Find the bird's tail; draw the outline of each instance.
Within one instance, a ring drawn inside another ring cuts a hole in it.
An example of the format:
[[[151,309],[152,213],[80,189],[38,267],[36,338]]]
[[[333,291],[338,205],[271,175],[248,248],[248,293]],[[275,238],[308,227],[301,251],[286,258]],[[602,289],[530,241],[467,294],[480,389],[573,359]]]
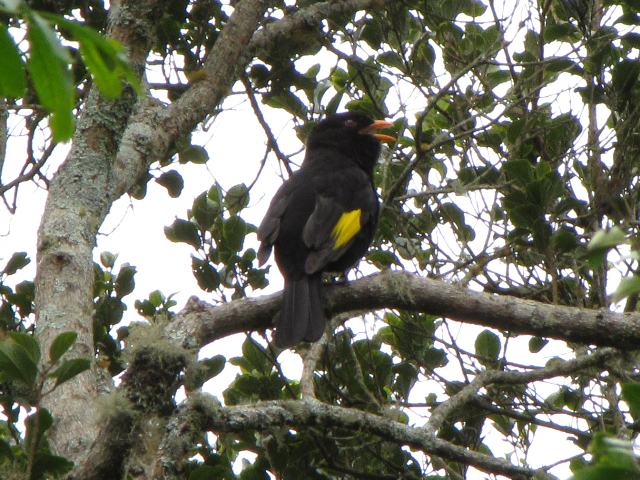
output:
[[[275,340],[276,345],[282,348],[287,348],[295,345],[303,340],[310,342],[316,341],[322,336],[326,322],[321,299],[321,276],[317,274],[303,277],[299,279],[285,281],[282,308],[276,323]]]

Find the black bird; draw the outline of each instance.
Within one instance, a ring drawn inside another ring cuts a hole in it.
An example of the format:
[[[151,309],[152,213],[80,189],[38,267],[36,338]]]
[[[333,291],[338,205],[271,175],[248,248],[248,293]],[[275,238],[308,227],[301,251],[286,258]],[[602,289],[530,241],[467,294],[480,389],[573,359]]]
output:
[[[302,341],[316,342],[323,333],[326,321],[321,298],[321,272],[346,272],[365,254],[372,240],[377,222],[379,205],[373,182],[373,170],[381,150],[380,141],[394,141],[394,137],[374,132],[392,124],[381,120],[374,121],[365,115],[354,113],[343,113],[328,117],[313,128],[307,140],[305,157],[301,167],[277,191],[257,232],[261,244],[257,255],[260,265],[265,264],[274,246],[276,262],[284,278],[284,291],[282,307],[276,322],[275,343],[282,348],[293,346]]]

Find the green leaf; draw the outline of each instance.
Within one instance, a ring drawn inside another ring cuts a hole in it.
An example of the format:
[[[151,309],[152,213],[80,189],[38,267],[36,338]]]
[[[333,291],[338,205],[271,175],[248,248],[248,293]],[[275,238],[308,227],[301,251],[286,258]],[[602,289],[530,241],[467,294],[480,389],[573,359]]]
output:
[[[186,163],[202,164],[206,163],[209,159],[208,153],[204,147],[195,145],[190,145],[185,149],[179,152],[179,163],[185,164]]]
[[[611,74],[611,87],[617,92],[615,93],[622,97],[628,94],[636,83],[639,75],[640,75],[640,66],[636,60],[626,59],[615,64],[615,65]]]
[[[6,13],[10,13],[14,14],[18,13],[19,8],[22,6],[24,0],[0,0],[0,6]]]
[[[237,213],[241,210],[245,208],[249,203],[249,193],[248,189],[244,183],[242,184],[236,185],[229,189],[225,196],[224,200],[224,204],[231,214],[233,215]]]
[[[32,12],[27,20],[28,28],[28,38],[31,46],[29,59],[27,65],[34,87],[43,106],[53,114],[50,121],[54,141],[62,141],[69,139],[73,133],[74,123],[73,110],[75,95],[68,64],[72,62],[70,55],[62,45],[54,32],[47,22],[36,12]]]
[[[633,48],[640,49],[640,33],[635,32],[631,32],[622,36],[620,40],[623,46],[627,48]]]
[[[122,79],[127,80],[138,92],[140,88],[138,80],[129,64],[122,45],[113,39],[105,38],[93,29],[79,23],[67,20],[57,15],[44,15],[51,21],[56,23],[70,32],[79,45],[79,50],[85,64],[92,75],[98,88],[102,94],[110,98],[117,98],[122,93]]]
[[[477,17],[482,15],[485,11],[487,7],[481,0],[464,0],[460,2],[461,4],[461,11],[467,15],[471,17]]]
[[[62,475],[70,471],[73,467],[74,463],[63,457],[54,455],[43,451],[36,453],[31,478],[35,479],[38,478],[47,478],[51,475],[57,476]]]
[[[363,28],[360,35],[360,39],[365,41],[371,47],[375,50],[379,49],[384,38],[382,26],[381,21],[374,17],[366,20]]]
[[[165,298],[164,294],[159,290],[153,290],[149,295],[149,300],[152,305],[157,308],[161,306],[164,302]]]
[[[28,257],[26,252],[15,252],[12,256],[8,261],[6,265],[3,270],[3,275],[12,275],[29,264],[31,260]]]
[[[267,480],[271,478],[267,473],[264,466],[263,466],[258,463],[250,463],[245,461],[243,468],[238,477],[238,480]]]
[[[640,293],[640,276],[634,275],[632,276],[621,279],[621,280],[616,290],[611,297],[611,301],[615,303],[625,298],[635,294]]]
[[[500,338],[490,330],[486,329],[477,336],[475,343],[475,353],[479,358],[480,362],[484,364],[485,362],[492,363],[497,360],[501,349],[501,343]]]
[[[206,368],[206,378],[210,379],[216,376],[222,372],[225,366],[226,362],[225,356],[221,355],[215,355],[214,357],[208,358],[201,361],[200,364]]]
[[[219,474],[219,469],[208,465],[199,465],[189,474],[188,480],[210,480],[214,478],[221,478],[217,475]]]
[[[623,478],[640,478],[640,469],[637,463],[637,459],[633,449],[633,445],[631,441],[613,437],[609,434],[604,432],[595,432],[593,439],[589,446],[589,451],[595,456],[595,462],[597,467],[605,467],[626,470],[628,476]]]
[[[192,256],[192,270],[195,277],[200,288],[205,291],[210,292],[218,288],[221,281],[220,276],[215,267],[205,260],[201,260]]]
[[[341,102],[344,95],[344,91],[342,90],[332,97],[332,98],[327,104],[325,108],[325,112],[328,116],[329,115],[335,114]]]
[[[429,348],[422,352],[421,352],[419,356],[421,365],[425,367],[430,370],[440,367],[445,366],[448,362],[447,355],[445,351],[441,349],[435,348]]]
[[[514,181],[520,185],[525,186],[534,180],[534,174],[532,165],[529,161],[520,159],[510,160],[504,163],[502,169],[507,179]],[[507,135],[509,142],[513,143],[521,134],[522,122],[514,122],[508,129],[508,133]]]
[[[530,338],[530,339],[528,343],[528,347],[530,352],[533,353],[537,353],[543,349],[549,342],[549,340],[542,337],[536,337],[538,336]]]
[[[545,65],[545,71],[554,72],[566,72],[574,74],[580,76],[583,72],[581,68],[573,61],[566,57],[550,57],[545,60],[544,67]]]
[[[622,397],[624,401],[628,404],[630,413],[636,423],[640,418],[640,383],[622,383]]]
[[[397,53],[393,51],[387,51],[380,54],[377,58],[377,62],[378,62],[391,67],[394,67],[400,70],[403,70],[405,66],[402,57]]]
[[[113,268],[117,259],[118,255],[112,253],[107,251],[105,251],[100,254],[100,261],[102,265],[106,268]]]
[[[419,42],[411,54],[412,69],[415,74],[419,75],[419,78],[428,80],[433,77],[433,68],[436,57],[435,51],[432,45],[425,39],[425,40]]]
[[[10,97],[19,98],[25,93],[26,84],[25,69],[18,48],[14,43],[9,33],[7,28],[4,24],[0,24],[0,72],[3,72],[0,76],[0,97]]]
[[[76,340],[78,335],[77,332],[71,331],[60,333],[51,344],[49,351],[49,357],[51,362],[55,363],[69,350]]]
[[[32,354],[20,344],[15,342],[12,337],[0,342],[0,374],[10,380],[21,382],[31,388],[34,386],[38,371],[37,362],[32,358]],[[24,334],[15,334],[18,335],[26,335]]]
[[[626,243],[626,235],[619,227],[615,226],[608,231],[602,230],[597,231],[589,243],[587,247],[589,251],[604,250]]]
[[[248,374],[257,373],[263,375],[267,375],[271,370],[271,364],[269,360],[269,356],[264,348],[254,340],[249,337],[247,337],[242,346],[242,357],[235,357],[230,360],[230,363],[241,368],[242,373]]]
[[[551,244],[553,248],[559,252],[571,252],[575,250],[579,245],[578,239],[578,235],[575,231],[570,229],[566,227],[562,227],[556,231],[552,235],[551,240]]]
[[[368,115],[373,118],[379,116],[378,108],[369,97],[365,97],[361,99],[350,100],[345,106],[345,109],[351,112],[364,113],[362,114]]]
[[[492,69],[488,71],[487,76],[487,81],[489,86],[493,88],[500,84],[511,80],[512,78],[511,73],[507,70]]]
[[[54,388],[63,383],[69,380],[90,368],[90,363],[89,359],[83,358],[77,358],[70,360],[65,360],[55,371],[50,374],[51,377],[56,379]]]
[[[165,235],[170,241],[175,242],[187,243],[197,249],[201,247],[201,238],[196,225],[189,221],[181,219],[176,219],[172,225],[164,228]]]
[[[34,306],[33,301],[35,297],[35,287],[33,282],[24,280],[25,281],[18,283],[15,287],[15,293],[6,297],[14,306],[18,308],[18,311],[21,316],[27,316],[33,312]]]
[[[134,306],[139,314],[146,317],[153,317],[156,312],[156,307],[148,300],[135,300]]]
[[[263,103],[273,108],[283,109],[288,112],[298,117],[303,118],[307,116],[307,108],[303,102],[293,93],[288,90],[284,90],[279,93],[263,96]]]
[[[475,236],[474,230],[470,229],[465,222],[465,214],[463,210],[455,204],[450,202],[441,204],[435,212],[442,221],[442,223],[452,223],[455,227],[454,232],[459,239],[464,242],[473,240]]]
[[[570,42],[576,39],[574,38],[580,35],[578,30],[574,24],[568,22],[563,23],[558,23],[550,25],[546,28],[544,37],[545,43],[550,43],[554,41],[566,41]]]
[[[9,335],[10,339],[24,349],[34,363],[36,364],[39,362],[41,355],[40,347],[34,336],[30,334],[19,332],[10,332]]]
[[[44,408],[40,408],[34,413],[28,416],[25,421],[26,431],[25,444],[31,446],[35,440],[36,449],[38,447],[44,434],[53,424],[53,419],[49,411]]]
[[[217,205],[221,205],[223,201],[223,194],[221,186],[216,182],[210,188],[207,193],[208,198],[212,201]]]
[[[349,75],[344,69],[337,67],[331,71],[330,79],[334,88],[338,92],[343,91],[347,86],[350,80]]]
[[[397,256],[391,252],[382,250],[373,250],[366,255],[366,259],[372,263],[379,268],[387,268],[392,265],[401,265],[401,263]]]
[[[595,465],[597,466],[589,466],[577,471],[571,479],[572,480],[630,480],[640,478],[636,475],[633,475],[633,471],[625,468],[620,468],[612,466]]]
[[[178,172],[174,170],[169,171],[165,172],[158,178],[156,180],[157,183],[167,189],[167,191],[170,197],[175,198],[179,197],[184,187],[184,181],[182,177]]]
[[[115,283],[115,290],[117,298],[122,298],[127,295],[134,291],[135,286],[135,282],[134,277],[136,273],[136,267],[125,264],[120,269],[116,278]]]
[[[245,221],[238,216],[233,216],[224,222],[223,229],[223,235],[226,242],[226,247],[232,251],[238,252],[242,249],[245,236],[247,232],[247,226]]]
[[[202,230],[209,230],[214,224],[221,211],[219,203],[209,198],[207,192],[203,192],[194,200],[191,211],[192,216]]]
[[[3,462],[5,458],[6,459],[12,462],[15,458],[15,454],[14,456],[10,443],[4,440],[0,439],[0,462]]]
[[[313,97],[314,110],[318,111],[322,111],[322,99],[327,90],[330,88],[331,84],[329,80],[325,78],[325,80],[318,82],[315,87],[313,91]]]

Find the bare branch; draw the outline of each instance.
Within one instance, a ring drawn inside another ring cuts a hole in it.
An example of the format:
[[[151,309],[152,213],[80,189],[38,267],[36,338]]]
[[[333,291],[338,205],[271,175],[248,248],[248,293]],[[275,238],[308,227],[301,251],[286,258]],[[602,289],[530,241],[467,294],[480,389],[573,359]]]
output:
[[[217,432],[241,432],[249,430],[263,431],[274,427],[285,426],[292,428],[301,428],[321,425],[325,428],[336,427],[377,435],[388,441],[409,446],[429,454],[471,465],[484,472],[507,475],[511,478],[532,478],[541,472],[515,465],[503,460],[466,449],[435,437],[423,428],[411,426],[380,416],[354,409],[329,405],[312,399],[262,402],[250,405],[223,407],[205,395],[191,397],[180,409],[179,416],[189,420],[190,427]],[[169,435],[176,437],[187,433],[182,429],[175,429]],[[181,420],[180,425],[187,423]]]
[[[601,366],[618,353],[615,349],[605,348],[590,354],[584,355],[572,360],[558,364],[554,364],[544,368],[521,371],[509,371],[487,370],[483,371],[476,376],[474,380],[432,411],[427,427],[430,432],[435,433],[454,410],[461,408],[468,403],[478,399],[478,390],[491,384],[524,384],[549,378],[573,374],[583,369],[595,366]]]
[[[1,181],[3,169],[6,156],[6,150],[8,138],[8,123],[7,125],[8,117],[8,112],[6,104],[0,104],[0,186],[2,183]]]
[[[250,82],[246,75],[242,75],[241,80],[245,88],[246,93],[254,113],[266,136],[268,141],[268,148],[273,151],[290,176],[293,172],[291,168],[289,159],[280,149],[276,139],[263,114],[257,101]],[[264,161],[261,167],[264,165]]]

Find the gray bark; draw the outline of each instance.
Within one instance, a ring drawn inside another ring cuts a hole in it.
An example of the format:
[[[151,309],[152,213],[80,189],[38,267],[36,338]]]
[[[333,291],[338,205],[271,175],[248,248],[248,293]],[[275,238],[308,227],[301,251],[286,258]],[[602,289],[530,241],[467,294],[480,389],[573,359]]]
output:
[[[522,334],[535,335],[588,345],[611,346],[623,349],[636,349],[640,342],[640,313],[618,313],[603,309],[599,310],[554,305],[528,300],[473,291],[438,280],[419,277],[402,272],[387,271],[360,279],[343,286],[327,286],[324,293],[326,310],[331,315],[352,311],[369,311],[385,308],[396,308],[443,316],[450,319]],[[169,335],[182,340],[184,345],[191,347],[201,347],[215,340],[234,333],[270,328],[273,318],[280,306],[281,293],[241,300],[218,306],[213,306],[192,297],[178,317],[168,328]]]

